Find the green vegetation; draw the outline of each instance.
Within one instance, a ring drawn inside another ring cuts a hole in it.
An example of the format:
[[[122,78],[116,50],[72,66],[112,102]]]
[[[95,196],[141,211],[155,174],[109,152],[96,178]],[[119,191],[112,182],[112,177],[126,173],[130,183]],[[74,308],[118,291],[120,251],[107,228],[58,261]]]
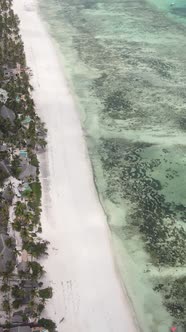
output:
[[[45,307],[46,306],[42,303],[39,303],[37,307],[37,310],[39,314],[41,314]]]
[[[18,309],[22,304],[22,299],[15,299],[12,303],[12,305],[14,309]]]
[[[33,219],[32,221],[34,225],[39,225],[40,216],[41,208],[40,210],[41,200],[41,185],[39,181],[35,182],[29,183],[32,190],[32,192],[29,196],[29,199],[28,204],[30,208],[34,211]]]
[[[47,288],[39,290],[39,297],[43,300],[49,299],[52,298],[52,289],[51,287],[47,287]]]
[[[33,202],[32,200],[33,205],[37,208],[39,208],[41,203],[41,186],[40,182],[33,182],[35,183],[31,183],[30,186],[33,192]]]
[[[45,319],[43,318],[39,320],[38,323],[39,325],[45,328],[50,332],[54,332],[56,329],[56,325],[52,320],[48,319]]]
[[[0,87],[5,93],[6,98],[0,100],[0,186],[3,190],[0,196],[0,229],[3,235],[8,233],[11,228],[16,231],[13,234],[19,233],[21,240],[22,248],[16,248],[14,239],[6,236],[4,241],[2,236],[2,243],[7,251],[7,257],[10,256],[12,260],[8,260],[4,263],[4,270],[0,272],[0,276],[2,280],[1,289],[3,296],[3,300],[2,307],[7,315],[7,322],[10,322],[15,311],[23,305],[27,309],[29,313],[24,315],[24,321],[33,318],[37,320],[44,309],[44,303],[46,299],[51,298],[53,290],[49,287],[41,290],[42,282],[38,280],[43,276],[44,272],[43,266],[38,263],[35,259],[43,255],[47,255],[48,242],[41,239],[38,235],[42,230],[40,221],[41,203],[41,185],[38,178],[39,172],[39,163],[36,154],[38,150],[42,151],[46,145],[46,130],[44,125],[36,114],[34,102],[31,93],[33,89],[29,81],[29,70],[26,65],[26,61],[24,51],[24,47],[19,30],[19,20],[12,10],[12,0],[0,0],[0,7]],[[13,207],[15,214],[14,220],[8,226],[9,216],[9,210],[12,205],[12,200],[15,194],[17,196],[16,203]],[[25,257],[15,268],[16,260],[16,255],[22,255],[24,250]],[[51,320],[44,321],[50,328],[55,325]],[[7,180],[6,189],[2,188],[5,184],[5,180]],[[8,329],[10,324],[6,324]],[[12,177],[15,178],[12,182]]]
[[[35,150],[28,148],[28,156],[30,160],[31,165],[35,166],[36,168],[37,166],[38,173],[39,175],[39,163],[36,152],[35,151]]]
[[[1,170],[0,168],[0,185],[1,187],[8,176],[7,172],[5,170]]]
[[[20,158],[18,156],[14,156],[12,161],[11,172],[12,170],[12,175],[16,177],[17,179],[21,171],[20,166]]]
[[[1,202],[0,203],[0,220],[1,230],[6,232],[7,230],[8,221],[9,215],[9,204],[7,202],[3,201]]]
[[[42,277],[44,273],[44,269],[43,268],[38,262],[34,261],[30,262],[29,261],[29,266],[31,270],[31,276],[32,278],[37,280],[38,279]]]
[[[8,299],[4,299],[6,300],[3,300],[2,306],[4,311],[7,313],[5,314],[9,314],[10,312],[10,308],[11,310],[10,304]]]
[[[13,238],[9,237],[5,242],[6,246],[10,248],[14,248],[15,246],[15,242]]]
[[[5,283],[3,284],[2,284],[1,288],[1,292],[5,293],[9,291],[10,290],[10,286],[6,283]]]
[[[18,298],[23,298],[24,296],[24,290],[22,289],[17,285],[16,285],[12,287],[12,296],[17,299]]]
[[[38,258],[42,256],[43,255],[47,255],[47,250],[49,242],[41,240],[37,242],[32,241],[26,242],[23,245],[23,249],[27,250],[28,253],[32,254],[33,257]]]

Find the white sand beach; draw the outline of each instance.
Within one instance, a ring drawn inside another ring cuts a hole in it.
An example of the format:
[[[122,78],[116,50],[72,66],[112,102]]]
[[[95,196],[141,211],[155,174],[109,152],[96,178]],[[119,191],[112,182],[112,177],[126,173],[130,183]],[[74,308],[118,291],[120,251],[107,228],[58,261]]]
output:
[[[43,190],[42,218],[43,236],[51,242],[48,259],[44,260],[47,279],[53,288],[54,294],[52,300],[47,304],[45,314],[56,322],[58,331],[69,332],[134,332],[138,330],[133,310],[126,293],[123,289],[115,265],[111,246],[110,233],[104,213],[98,199],[94,184],[90,163],[77,111],[54,46],[37,12],[37,4],[35,0],[14,0],[14,8],[21,21],[21,32],[25,46],[28,66],[32,69],[33,73],[32,83],[34,87],[34,97],[39,115],[45,121],[48,132],[48,145],[47,152],[41,156],[41,178]],[[60,322],[63,316],[64,320]]]

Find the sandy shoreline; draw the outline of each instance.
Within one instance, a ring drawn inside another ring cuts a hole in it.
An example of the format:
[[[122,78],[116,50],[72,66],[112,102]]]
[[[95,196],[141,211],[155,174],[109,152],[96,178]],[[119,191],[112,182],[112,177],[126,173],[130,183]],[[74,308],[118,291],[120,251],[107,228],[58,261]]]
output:
[[[27,63],[34,73],[32,83],[35,89],[34,96],[38,111],[48,130],[48,149],[46,154],[41,157],[41,178],[43,190],[42,221],[44,237],[51,242],[48,259],[43,263],[54,292],[53,298],[46,307],[47,315],[57,322],[58,331],[69,332],[77,331],[86,332],[119,332],[123,331],[132,332],[137,331],[135,320],[126,295],[123,291],[114,264],[110,243],[110,236],[105,216],[99,202],[93,181],[90,164],[78,115],[62,71],[53,45],[37,13],[35,1],[14,0],[14,8],[21,20],[21,28],[27,59]],[[62,317],[66,318],[63,323],[59,323]]]

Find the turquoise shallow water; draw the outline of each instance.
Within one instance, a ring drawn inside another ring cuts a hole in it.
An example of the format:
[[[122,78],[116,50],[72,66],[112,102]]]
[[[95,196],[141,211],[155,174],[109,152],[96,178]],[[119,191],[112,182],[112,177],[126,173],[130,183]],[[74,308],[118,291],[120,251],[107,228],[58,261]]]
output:
[[[176,1],[168,0],[148,0],[151,4],[155,6],[160,10],[164,12],[170,19],[180,24],[186,25],[186,1],[184,0],[174,0]]]
[[[172,1],[152,0],[115,1],[77,0],[40,0],[40,12],[48,24],[50,33],[57,43],[64,63],[67,76],[79,110],[93,168],[96,184],[103,207],[108,217],[108,221],[112,234],[114,249],[119,268],[140,325],[144,332],[168,332],[172,324],[176,325],[179,332],[186,331],[186,175],[186,56],[186,8],[186,1],[180,0],[171,5]]]

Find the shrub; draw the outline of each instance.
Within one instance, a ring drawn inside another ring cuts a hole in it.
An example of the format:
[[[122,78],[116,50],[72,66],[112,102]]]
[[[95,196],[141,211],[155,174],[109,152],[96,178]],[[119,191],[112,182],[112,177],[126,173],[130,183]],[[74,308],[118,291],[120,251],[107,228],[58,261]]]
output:
[[[51,287],[47,287],[47,288],[39,290],[39,295],[43,300],[47,299],[52,298],[52,294],[53,296],[52,292],[52,288]]]
[[[43,318],[39,320],[38,323],[40,326],[45,328],[50,332],[54,332],[56,329],[56,325],[52,320]]]
[[[8,300],[6,299],[5,299],[2,304],[3,310],[8,314],[10,311],[10,304]]]
[[[6,283],[4,283],[1,287],[1,291],[4,292],[8,292],[10,290],[10,286]]]
[[[40,240],[42,241],[38,242],[40,241],[36,242],[30,242],[32,241],[24,243],[23,248],[29,252],[27,253],[29,253],[35,257],[38,258],[42,256],[43,255],[47,255],[47,250],[49,242],[47,241]]]
[[[41,277],[44,273],[44,269],[43,268],[38,262],[34,261],[33,262],[29,262],[29,266],[31,269],[32,273],[32,277],[33,279],[37,279]]]

